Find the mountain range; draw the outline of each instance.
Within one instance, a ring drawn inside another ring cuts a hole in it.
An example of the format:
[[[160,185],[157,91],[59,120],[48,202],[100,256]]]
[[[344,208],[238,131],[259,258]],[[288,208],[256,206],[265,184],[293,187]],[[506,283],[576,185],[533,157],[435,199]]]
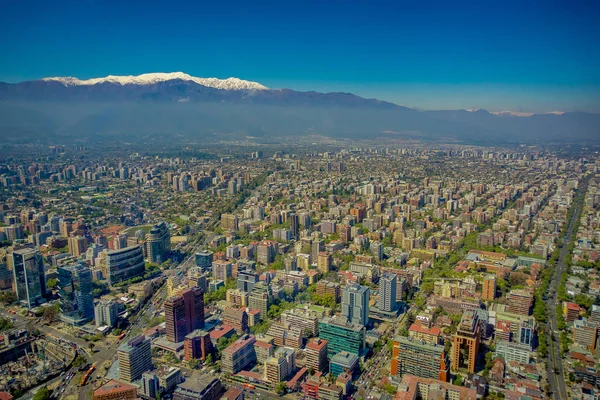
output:
[[[174,137],[198,139],[208,138],[279,137],[315,134],[334,137],[359,139],[380,137],[427,140],[442,140],[448,142],[476,144],[534,143],[565,143],[598,144],[600,137],[600,115],[581,112],[556,112],[544,114],[493,113],[483,110],[420,111],[375,99],[367,99],[348,93],[333,93],[305,92],[288,89],[270,89],[259,83],[237,79],[198,78],[180,72],[147,74],[136,76],[113,76],[83,80],[71,77],[54,77],[16,83],[0,83],[0,140],[7,142],[65,142],[71,140],[131,140],[140,137],[170,140]]]

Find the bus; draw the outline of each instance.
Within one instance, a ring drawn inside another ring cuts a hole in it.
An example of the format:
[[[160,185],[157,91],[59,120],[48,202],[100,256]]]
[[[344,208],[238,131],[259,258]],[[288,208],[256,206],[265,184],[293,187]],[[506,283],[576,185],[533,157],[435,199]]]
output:
[[[89,378],[94,371],[95,369],[95,365],[92,365],[84,374],[81,379],[80,384],[80,386],[85,386]]]

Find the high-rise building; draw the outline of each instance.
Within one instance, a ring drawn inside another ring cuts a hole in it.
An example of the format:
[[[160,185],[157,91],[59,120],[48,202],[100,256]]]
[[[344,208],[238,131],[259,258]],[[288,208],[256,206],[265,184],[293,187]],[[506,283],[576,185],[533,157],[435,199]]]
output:
[[[187,274],[188,280],[188,288],[198,287],[204,292],[206,292],[208,287],[207,282],[207,278],[201,268],[194,266],[189,269]]]
[[[274,261],[276,253],[277,253],[278,247],[277,243],[272,241],[264,240],[258,244],[257,249],[257,262],[261,263],[265,265],[268,265]]]
[[[370,245],[370,251],[373,256],[377,261],[381,261],[383,259],[384,251],[384,247],[382,242],[377,241],[373,241]]]
[[[475,311],[465,311],[459,324],[457,332],[454,337],[453,344],[452,370],[457,370],[460,368],[466,368],[471,373],[475,373],[475,366],[477,359],[481,337],[481,327],[478,315]]]
[[[183,341],[186,335],[193,331],[204,327],[204,306],[203,293],[200,288],[195,287],[191,289],[183,291],[180,295],[168,298],[164,303],[167,340],[178,343]]]
[[[230,374],[236,374],[240,371],[250,366],[256,362],[256,355],[254,345],[256,340],[254,335],[244,335],[222,351],[222,367],[224,371]]]
[[[213,257],[213,253],[209,251],[202,251],[195,254],[195,258],[196,266],[199,267],[203,270],[205,270],[212,267]]]
[[[397,309],[397,275],[391,272],[387,272],[381,275],[379,283],[379,294],[378,307],[381,311],[390,312],[395,312]]]
[[[232,262],[220,260],[215,260],[212,265],[213,273],[213,279],[227,281],[228,278],[232,276]]]
[[[319,337],[328,341],[328,357],[330,358],[341,351],[346,351],[360,356],[365,345],[365,326],[351,323],[344,318],[335,316],[336,317],[327,317],[322,319],[319,324]]]
[[[319,252],[317,260],[317,268],[321,273],[326,274],[330,271],[331,267],[332,261],[331,255],[327,252]]]
[[[83,236],[72,236],[68,238],[68,249],[70,254],[76,257],[80,257],[80,256],[84,255],[87,249],[87,239]]]
[[[336,377],[343,373],[347,373],[351,376],[356,374],[359,368],[359,357],[353,353],[349,353],[345,351],[341,351],[332,357],[330,361],[330,366],[329,371]]]
[[[239,228],[239,222],[238,217],[232,214],[222,214],[221,217],[221,225],[223,229],[233,231],[237,231]]]
[[[194,359],[199,359],[204,360],[215,351],[214,350],[209,333],[203,330],[194,330],[194,331],[185,336],[184,345],[184,359],[187,361]]]
[[[294,239],[298,239],[299,235],[299,218],[297,214],[293,213],[287,218],[289,218],[290,224],[290,229],[292,236]]]
[[[109,284],[113,285],[114,284],[134,277],[143,274],[145,270],[145,265],[143,255],[143,250],[140,245],[133,246],[118,250],[106,251],[106,273]]]
[[[118,358],[120,374],[120,380],[127,382],[132,382],[141,378],[143,373],[153,369],[151,347],[151,340],[142,335],[140,335],[119,346],[118,351]]]
[[[528,316],[531,315],[531,309],[533,305],[533,291],[529,289],[514,289],[509,292],[507,296],[508,302],[508,311],[516,314]]]
[[[169,258],[171,249],[170,238],[170,232],[165,222],[162,222],[153,226],[148,235],[146,241],[148,262],[160,263],[164,262]]]
[[[366,326],[369,320],[369,303],[370,291],[368,287],[357,284],[348,284],[344,289],[342,301],[342,316],[348,321],[354,324]]]
[[[483,285],[482,296],[482,300],[489,301],[491,301],[495,299],[496,293],[496,276],[494,275],[487,275],[484,279]]]
[[[320,239],[316,239],[312,241],[311,246],[311,255],[313,262],[318,259],[319,254],[320,252],[324,252],[326,249],[324,240]]]
[[[393,341],[393,349],[391,365],[391,374],[395,376],[407,374],[414,375],[419,377],[437,379],[444,382],[448,381],[449,377],[449,361],[443,345],[426,343],[418,339],[400,336],[396,336]]]
[[[226,307],[223,311],[223,324],[231,326],[235,329],[238,334],[244,334],[248,329],[248,316],[244,308],[232,307]]]
[[[255,284],[253,289],[248,299],[248,307],[251,309],[257,309],[260,311],[260,315],[264,318],[266,318],[268,311],[270,305],[272,301],[272,291],[271,287],[267,284],[263,282],[259,282]]]
[[[63,319],[67,321],[78,325],[83,322],[90,320],[94,318],[94,305],[92,292],[93,288],[91,269],[81,263],[77,263],[57,268],[60,304]]]
[[[306,368],[312,368],[316,371],[326,372],[327,367],[327,350],[328,352],[327,340],[320,338],[313,338],[308,341],[305,347],[306,361]]]
[[[237,282],[237,288],[241,291],[248,293],[252,292],[254,285],[259,281],[258,276],[254,272],[250,271],[242,271],[238,273]]]
[[[164,307],[165,312],[166,336],[168,341],[177,343],[182,342],[188,333],[185,312],[185,306],[183,296],[174,296],[165,300]]]
[[[13,280],[16,294],[18,300],[29,308],[32,308],[39,305],[45,301],[46,293],[46,286],[44,266],[42,255],[37,251],[27,248],[15,250],[9,258],[13,272]]]
[[[101,301],[95,305],[94,309],[94,313],[95,321],[97,327],[105,326],[114,327],[117,322],[119,310],[119,304],[114,301],[110,300],[108,301]]]

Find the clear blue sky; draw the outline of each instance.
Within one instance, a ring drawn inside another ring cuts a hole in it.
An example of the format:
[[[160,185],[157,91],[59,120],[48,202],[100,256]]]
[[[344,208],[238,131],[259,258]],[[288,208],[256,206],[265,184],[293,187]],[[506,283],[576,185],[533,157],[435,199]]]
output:
[[[0,0],[0,81],[13,82],[51,76],[93,77],[179,71],[202,77],[236,77],[260,82],[273,88],[326,91],[345,91],[425,109],[474,108],[533,111],[572,110],[600,111],[600,1],[459,1],[337,1],[333,0],[227,1],[120,1],[100,0],[54,1]]]

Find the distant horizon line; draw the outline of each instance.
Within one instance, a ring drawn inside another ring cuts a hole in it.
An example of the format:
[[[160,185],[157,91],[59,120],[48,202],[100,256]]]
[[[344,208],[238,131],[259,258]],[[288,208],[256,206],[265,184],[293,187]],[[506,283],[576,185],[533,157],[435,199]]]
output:
[[[107,81],[110,83],[122,83],[123,78],[133,79],[148,76],[174,76],[161,80],[157,80],[146,83],[130,83],[139,85],[157,83],[163,81],[179,79],[199,84],[205,86],[206,85],[196,80],[213,80],[222,82],[226,82],[230,80],[238,80],[245,83],[253,85],[257,85],[257,87],[251,89],[266,90],[291,90],[301,92],[316,92],[326,94],[351,94],[361,98],[382,101],[399,106],[422,112],[433,111],[464,111],[471,112],[484,111],[494,115],[503,115],[521,117],[529,117],[535,115],[546,115],[551,114],[558,115],[562,115],[566,113],[577,113],[600,114],[600,111],[588,111],[576,110],[566,111],[551,109],[548,111],[534,111],[514,110],[499,108],[473,107],[469,108],[450,108],[452,107],[432,108],[413,106],[390,100],[383,100],[378,97],[360,95],[350,91],[332,91],[306,90],[294,89],[290,87],[268,87],[257,82],[235,77],[222,78],[210,77],[206,78],[202,77],[196,77],[180,71],[174,72],[161,72],[145,73],[137,75],[114,75],[110,74],[103,77],[95,77],[84,79],[78,78],[72,75],[68,76],[50,76],[33,79],[0,81],[0,83],[9,84],[13,85],[27,82],[44,81],[55,81],[63,83],[67,87],[66,81],[78,81],[80,85],[93,85]],[[184,79],[180,76],[185,76],[193,79]],[[247,89],[236,89],[239,90],[249,90]]]

